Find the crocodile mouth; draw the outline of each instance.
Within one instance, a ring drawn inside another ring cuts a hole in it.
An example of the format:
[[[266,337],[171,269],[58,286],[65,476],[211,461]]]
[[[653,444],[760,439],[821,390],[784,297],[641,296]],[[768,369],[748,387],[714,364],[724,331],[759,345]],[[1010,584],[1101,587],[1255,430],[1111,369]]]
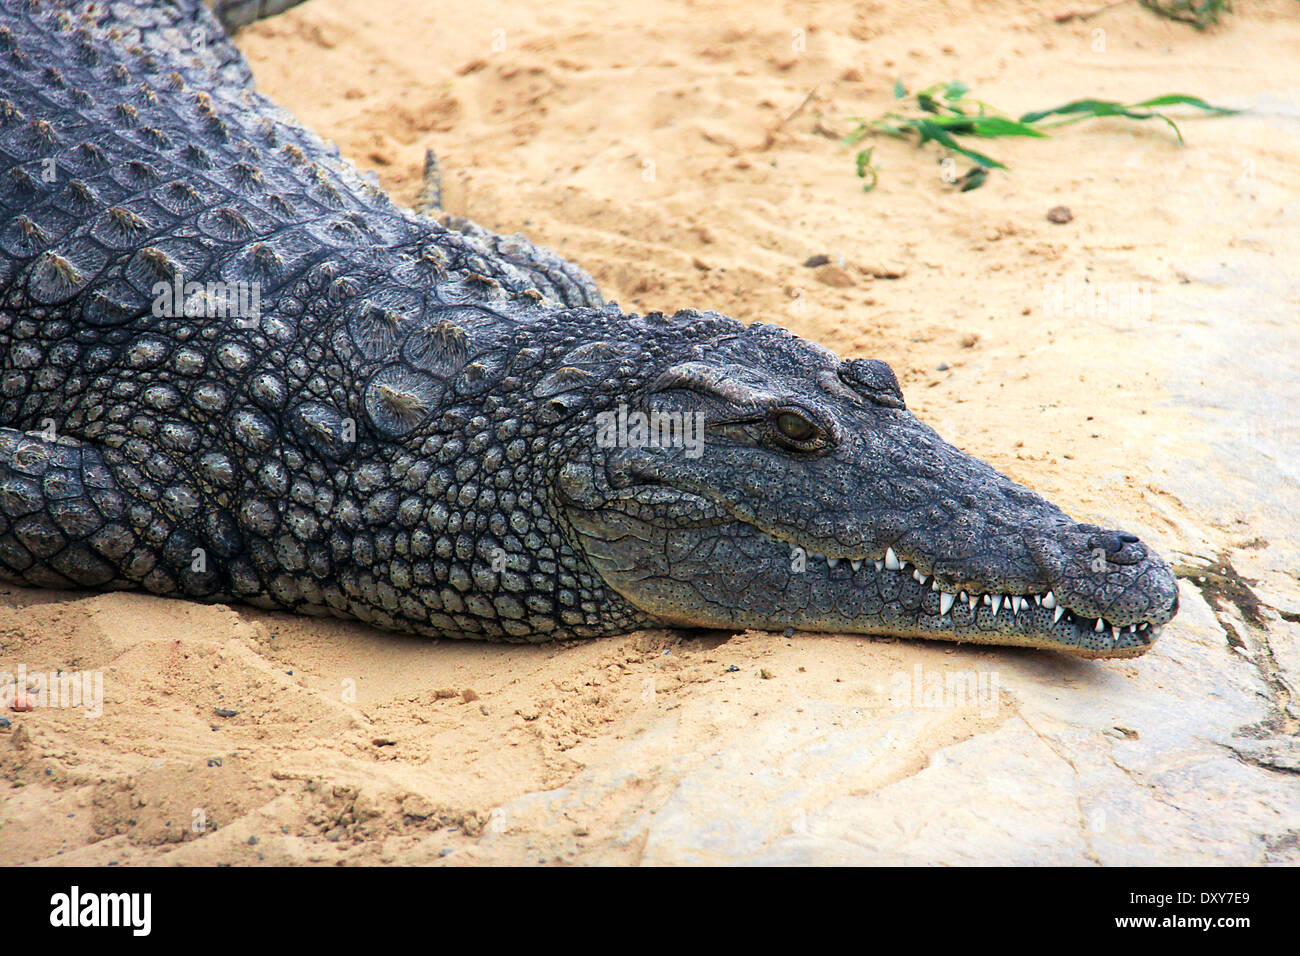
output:
[[[1004,573],[1017,572],[999,587],[985,583],[992,575],[974,562],[910,554],[896,542],[874,553],[856,553],[824,539],[814,544],[758,523],[732,506],[658,481],[625,486],[593,512],[582,508],[570,513],[589,559],[607,583],[631,603],[669,624],[691,627],[714,626],[834,633],[854,633],[1044,649],[1083,658],[1131,658],[1147,653],[1177,610],[1176,589],[1151,588],[1149,601],[1124,609],[1104,578],[1083,578],[1071,585],[1034,563],[1032,548],[1009,559]],[[1120,567],[1111,572],[1133,581],[1132,567]],[[1117,610],[1106,617],[1108,599]]]
[[[880,556],[834,557],[815,551],[805,551],[806,571],[821,575],[833,586],[861,589],[889,597],[889,602],[905,612],[903,618],[881,630],[900,635],[1051,649],[1091,658],[1134,657],[1146,653],[1162,633],[1164,621],[1142,620],[1119,623],[1071,610],[1053,588],[1013,593],[942,584],[934,575],[912,561],[900,558],[890,546]],[[798,545],[756,528],[777,547],[787,550]]]

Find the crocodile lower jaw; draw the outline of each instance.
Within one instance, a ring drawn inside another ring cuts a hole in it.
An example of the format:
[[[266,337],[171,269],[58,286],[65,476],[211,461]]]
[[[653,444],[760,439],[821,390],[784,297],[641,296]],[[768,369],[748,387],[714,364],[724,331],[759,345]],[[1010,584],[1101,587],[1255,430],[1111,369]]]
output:
[[[1142,620],[1119,626],[1103,618],[1087,617],[1062,605],[1052,590],[1036,593],[1004,593],[945,588],[937,579],[910,562],[900,559],[890,547],[883,555],[835,558],[806,550],[807,570],[824,574],[829,581],[898,594],[897,604],[906,608],[905,619],[880,626],[873,622],[863,622],[862,631],[955,641],[1043,648],[1087,658],[1112,658],[1135,657],[1144,654],[1160,636],[1164,625]],[[800,546],[757,528],[778,547]]]

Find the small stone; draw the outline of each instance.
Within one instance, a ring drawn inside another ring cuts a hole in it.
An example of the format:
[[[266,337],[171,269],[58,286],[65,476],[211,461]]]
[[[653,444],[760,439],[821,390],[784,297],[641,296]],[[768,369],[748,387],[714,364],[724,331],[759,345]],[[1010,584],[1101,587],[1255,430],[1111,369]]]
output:
[[[824,254],[810,256],[802,265],[809,268],[817,268],[829,264],[831,261],[830,257]]]
[[[817,268],[814,274],[817,280],[828,286],[840,288],[852,286],[856,283],[854,279],[845,269],[833,264],[826,264]]]
[[[760,669],[760,676],[762,679],[769,680],[774,678],[775,674],[767,668]]]
[[[256,835],[252,835],[248,838],[247,843],[251,846],[259,844],[259,839]]]
[[[1059,205],[1049,210],[1047,214],[1048,221],[1058,224],[1063,224],[1072,221],[1073,215],[1071,211],[1067,206]]]
[[[462,700],[466,703],[474,702],[480,699],[480,695],[472,689],[467,688],[461,691]]]
[[[214,711],[217,716],[224,718],[229,718],[237,715],[239,711],[223,708],[215,708]]]

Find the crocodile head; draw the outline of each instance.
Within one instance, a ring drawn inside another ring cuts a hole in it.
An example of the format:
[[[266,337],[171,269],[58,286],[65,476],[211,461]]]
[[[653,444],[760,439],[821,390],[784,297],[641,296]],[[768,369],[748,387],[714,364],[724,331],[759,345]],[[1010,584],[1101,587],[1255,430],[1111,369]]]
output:
[[[568,461],[559,470],[561,498],[585,555],[612,590],[652,617],[675,625],[869,633],[1044,648],[1084,657],[1132,657],[1146,652],[1178,609],[1176,582],[1168,565],[1134,535],[1074,521],[1053,504],[943,440],[907,410],[896,377],[883,361],[841,360],[834,353],[773,326],[755,325],[648,376],[648,385],[598,423],[596,463]]]

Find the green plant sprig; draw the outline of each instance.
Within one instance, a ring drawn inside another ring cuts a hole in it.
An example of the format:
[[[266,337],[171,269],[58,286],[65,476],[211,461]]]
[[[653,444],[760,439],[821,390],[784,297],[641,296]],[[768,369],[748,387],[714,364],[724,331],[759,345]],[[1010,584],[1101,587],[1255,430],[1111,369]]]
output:
[[[1050,135],[1043,131],[1093,118],[1118,117],[1140,121],[1158,119],[1171,126],[1181,147],[1185,142],[1174,120],[1153,108],[1185,104],[1214,115],[1231,115],[1240,111],[1211,105],[1200,98],[1182,94],[1168,94],[1130,104],[1092,98],[1076,100],[1052,109],[1028,112],[1015,120],[985,102],[966,96],[970,89],[960,81],[932,85],[913,94],[916,113],[890,111],[877,119],[851,118],[858,126],[841,140],[846,146],[854,146],[871,133],[906,139],[916,136],[918,148],[932,141],[972,161],[976,165],[957,181],[964,192],[982,185],[989,169],[1007,169],[1003,163],[958,141],[957,137],[997,138],[1015,136],[1044,138]],[[857,174],[867,180],[863,188],[869,192],[878,181],[878,170],[872,163],[872,149],[857,152],[856,161]],[[902,101],[908,93],[900,80],[894,86],[894,98]]]

